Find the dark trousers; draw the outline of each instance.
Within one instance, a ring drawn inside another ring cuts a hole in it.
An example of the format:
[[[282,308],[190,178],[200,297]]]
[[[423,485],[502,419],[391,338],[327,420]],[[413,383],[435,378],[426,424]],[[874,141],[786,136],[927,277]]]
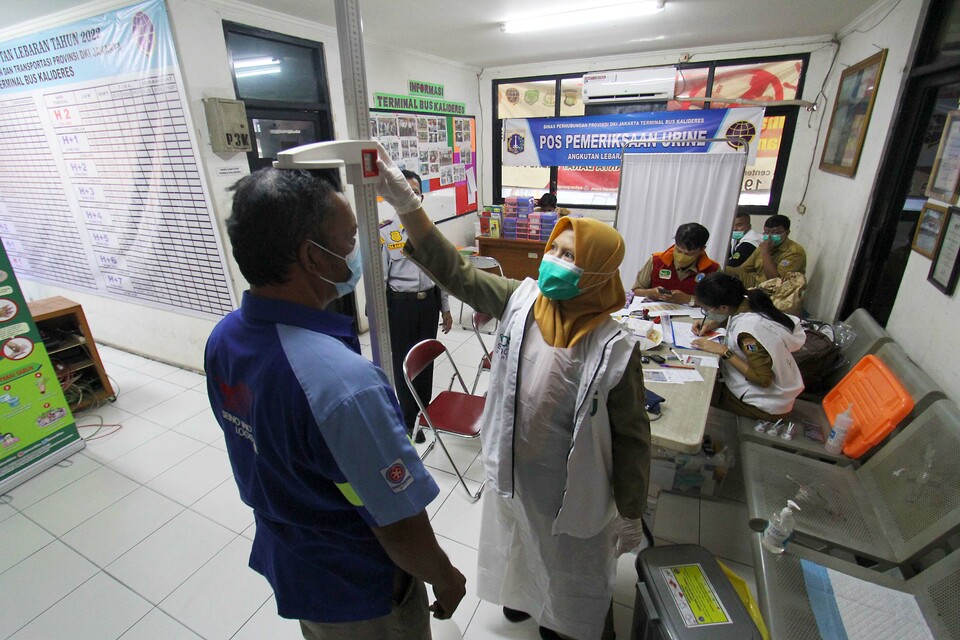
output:
[[[387,297],[393,368],[397,394],[408,434],[412,434],[419,411],[419,407],[406,384],[403,372],[403,360],[412,347],[424,339],[436,339],[440,313],[440,291],[435,287],[424,299],[419,300],[408,294],[398,294],[388,290]],[[433,367],[431,365],[414,380],[414,386],[424,404],[428,403],[432,396]]]

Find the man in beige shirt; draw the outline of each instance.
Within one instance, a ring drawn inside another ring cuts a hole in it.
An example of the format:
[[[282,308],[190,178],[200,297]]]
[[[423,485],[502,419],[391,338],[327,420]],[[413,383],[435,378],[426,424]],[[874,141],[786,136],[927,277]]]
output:
[[[802,246],[789,238],[790,228],[790,219],[782,215],[773,215],[764,222],[763,240],[755,252],[739,267],[726,267],[725,271],[740,278],[746,288],[754,287],[766,280],[783,277],[787,274],[793,272],[805,273],[806,263],[806,254]]]

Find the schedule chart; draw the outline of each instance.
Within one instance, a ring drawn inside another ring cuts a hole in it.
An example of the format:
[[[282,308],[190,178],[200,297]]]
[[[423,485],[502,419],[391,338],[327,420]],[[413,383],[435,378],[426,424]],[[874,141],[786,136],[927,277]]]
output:
[[[163,1],[151,0],[9,43],[0,43],[0,237],[19,275],[195,315],[222,316],[235,307],[222,247],[199,158]]]

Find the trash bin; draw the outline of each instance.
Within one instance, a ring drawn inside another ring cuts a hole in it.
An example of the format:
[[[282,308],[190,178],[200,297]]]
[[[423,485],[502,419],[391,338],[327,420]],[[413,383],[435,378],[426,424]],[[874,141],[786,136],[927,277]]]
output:
[[[647,548],[640,553],[636,562],[638,579],[631,640],[761,640],[761,635],[735,590],[710,552],[697,545],[672,545]]]

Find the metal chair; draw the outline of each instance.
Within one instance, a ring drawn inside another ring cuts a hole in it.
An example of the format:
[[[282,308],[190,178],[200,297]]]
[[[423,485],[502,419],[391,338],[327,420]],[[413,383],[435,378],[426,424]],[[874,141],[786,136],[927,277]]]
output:
[[[893,339],[873,318],[866,309],[858,308],[847,318],[843,322],[851,326],[856,332],[856,338],[840,350],[845,361],[827,376],[825,383],[828,387],[834,387],[866,354],[875,354],[879,348]]]
[[[492,362],[492,352],[486,347],[481,334],[481,328],[495,318],[491,315],[476,311],[472,315],[472,326],[474,333],[482,348],[483,352],[471,389],[471,394],[475,394],[476,390],[481,374],[485,371],[490,371]]]
[[[895,565],[905,567],[960,530],[960,465],[956,465],[956,452],[960,447],[960,412],[950,400],[937,400],[858,469],[838,466],[749,442],[742,442],[741,449],[749,515],[753,529],[760,530],[771,513],[782,508],[788,499],[799,501],[802,510],[795,515],[797,540],[806,538],[829,549],[842,549],[874,562],[881,571]]]
[[[468,488],[462,475],[440,436],[440,433],[468,439],[476,438],[480,433],[480,423],[486,398],[469,393],[455,362],[443,343],[434,339],[428,339],[417,344],[409,351],[404,360],[403,367],[405,381],[420,409],[419,427],[428,426],[434,436],[433,440],[422,454],[420,459],[425,459],[435,445],[439,443],[470,499],[476,501],[480,496],[485,483],[473,494]],[[413,380],[431,364],[445,354],[454,370],[449,389],[441,392],[426,405],[414,389]],[[453,380],[458,380],[464,392],[452,391]]]
[[[472,265],[478,269],[489,271],[496,270],[502,278],[504,275],[503,270],[499,261],[495,258],[489,256],[471,255],[466,257]],[[463,317],[464,303],[462,300],[458,320],[459,325],[463,329],[469,329],[463,323]]]
[[[822,638],[805,583],[802,561],[806,560],[864,581],[913,595],[916,599],[924,619],[934,637],[960,639],[960,598],[956,598],[956,585],[960,584],[960,551],[956,551],[941,559],[914,577],[905,580],[871,570],[832,556],[794,545],[787,546],[788,552],[777,556],[764,551],[760,543],[760,534],[755,534],[751,541],[753,552],[759,605],[771,637],[784,640],[818,640]],[[872,602],[873,607],[883,607],[883,602]]]

